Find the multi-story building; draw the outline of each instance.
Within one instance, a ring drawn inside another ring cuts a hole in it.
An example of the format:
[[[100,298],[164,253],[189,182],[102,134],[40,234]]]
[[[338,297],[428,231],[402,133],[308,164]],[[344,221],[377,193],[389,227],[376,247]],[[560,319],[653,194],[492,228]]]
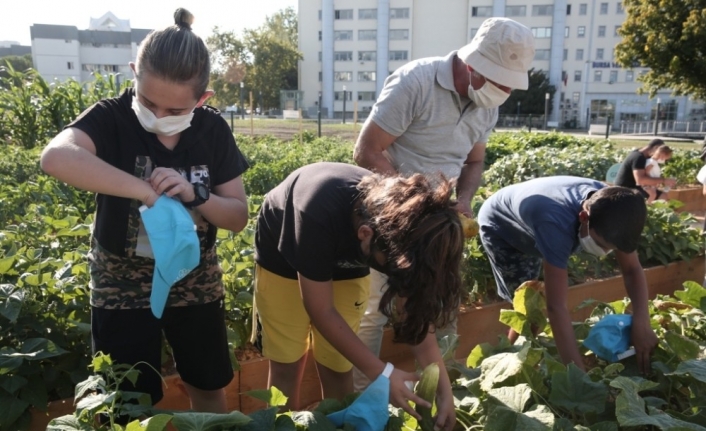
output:
[[[299,65],[299,87],[303,92],[303,104],[309,112],[316,111],[320,93],[324,115],[334,119],[342,117],[345,96],[347,117],[351,116],[355,104],[360,116],[367,116],[389,73],[408,61],[431,56],[442,56],[467,44],[485,19],[494,16],[502,16],[514,19],[531,28],[536,40],[536,54],[532,67],[546,72],[551,84],[557,88],[549,121],[564,124],[573,120],[579,125],[605,120],[610,114],[616,122],[623,120],[649,120],[654,114],[658,99],[635,93],[640,84],[636,79],[647,70],[639,67],[631,69],[621,68],[614,60],[614,48],[620,40],[618,29],[626,17],[620,0],[299,0],[299,47],[304,56]],[[702,110],[686,97],[673,97],[668,89],[659,93],[662,119],[688,120]]]
[[[91,18],[89,28],[85,30],[80,30],[74,26],[43,24],[33,24],[30,28],[32,46],[31,50],[34,67],[46,80],[65,80],[71,78],[81,82],[92,79],[92,73],[98,71],[105,74],[119,73],[130,78],[131,74],[128,63],[135,60],[138,46],[151,30],[130,28],[129,20],[120,19],[109,12],[97,19]]]
[[[31,46],[20,45],[19,42],[13,41],[0,41],[0,58],[8,56],[22,56],[27,54],[31,54]]]

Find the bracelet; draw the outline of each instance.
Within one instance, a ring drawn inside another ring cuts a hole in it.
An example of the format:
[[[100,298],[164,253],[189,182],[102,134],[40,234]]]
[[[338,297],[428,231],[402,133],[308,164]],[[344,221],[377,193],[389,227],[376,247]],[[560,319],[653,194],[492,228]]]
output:
[[[382,373],[380,374],[382,375],[388,378],[389,378],[392,373],[394,369],[394,365],[388,362],[385,367]]]

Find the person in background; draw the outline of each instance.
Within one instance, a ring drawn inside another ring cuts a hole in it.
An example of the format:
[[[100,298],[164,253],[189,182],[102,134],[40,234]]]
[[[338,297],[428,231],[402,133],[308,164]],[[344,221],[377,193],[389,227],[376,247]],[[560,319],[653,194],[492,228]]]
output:
[[[92,350],[110,355],[115,363],[138,364],[141,373],[134,386],[127,380],[121,389],[149,393],[153,404],[162,399],[161,358],[163,334],[171,346],[177,369],[185,385],[194,411],[225,413],[227,409],[224,389],[233,376],[226,335],[222,278],[215,247],[217,228],[240,232],[248,221],[247,201],[241,175],[249,167],[236,145],[232,132],[218,111],[203,104],[214,93],[207,89],[210,76],[210,62],[208,50],[203,40],[191,31],[192,15],[184,8],[174,13],[174,25],[150,33],[140,45],[135,63],[129,63],[134,75],[134,85],[117,98],[103,100],[86,110],[49,143],[42,153],[41,166],[45,172],[75,187],[96,193],[97,206],[89,255]],[[166,310],[160,320],[150,311],[150,292],[155,263],[139,210],[143,204],[151,207],[162,194],[177,199],[192,213],[200,243],[200,261],[197,267],[171,288]]]
[[[673,151],[671,148],[665,145],[660,145],[655,151],[650,158],[646,159],[645,174],[649,177],[663,179],[660,165],[664,163],[671,158]],[[663,189],[660,189],[653,185],[642,186],[643,190],[648,193],[647,204],[659,199],[667,201],[669,197],[668,193],[670,189],[669,185]]]
[[[558,351],[564,363],[574,363],[583,370],[584,364],[577,344],[567,303],[568,283],[567,264],[571,255],[581,250],[599,257],[614,252],[631,302],[632,312],[632,342],[636,351],[639,370],[646,373],[650,368],[650,355],[659,341],[650,326],[647,284],[636,250],[647,216],[646,202],[636,190],[617,186],[608,186],[596,180],[566,176],[555,176],[535,179],[505,187],[485,201],[479,212],[480,238],[488,256],[500,296],[511,303],[515,291],[523,282],[536,279],[543,273],[548,316]],[[511,329],[507,337],[514,343],[518,337],[518,333]]]
[[[656,138],[649,142],[649,144],[641,148],[629,152],[622,163],[615,180],[614,185],[631,188],[638,190],[645,199],[649,199],[649,193],[643,189],[643,186],[664,186],[673,187],[677,182],[671,178],[652,178],[646,174],[645,169],[648,157],[651,157],[659,147],[665,145],[663,140]]]
[[[498,119],[498,107],[506,101],[512,90],[526,90],[528,86],[528,74],[535,52],[533,35],[529,28],[509,18],[490,18],[485,20],[469,44],[445,56],[419,59],[402,66],[386,79],[384,87],[361,131],[354,150],[354,159],[359,166],[386,175],[441,172],[448,178],[456,179],[457,210],[472,218],[471,201],[481,181],[487,141]],[[378,308],[378,304],[385,291],[386,277],[372,270],[371,277],[371,296],[358,335],[372,352],[379,356],[384,324],[388,321]],[[354,369],[355,390],[362,391],[369,383],[364,374]],[[448,328],[440,328],[438,337],[455,332],[455,319]]]
[[[288,396],[287,407],[294,410],[301,409],[299,392],[310,340],[324,398],[341,399],[353,391],[351,368],[355,366],[371,380],[378,378],[387,366],[355,335],[369,296],[369,267],[388,275],[388,288],[379,306],[387,318],[393,317],[395,341],[409,344],[420,366],[437,363],[441,369],[436,401],[437,408],[436,427],[450,431],[456,422],[451,386],[434,333],[435,327],[445,325],[459,307],[462,294],[460,267],[464,236],[452,196],[453,184],[443,178],[421,175],[386,177],[353,165],[338,163],[315,163],[296,170],[266,195],[258,216],[255,244],[256,253],[254,343],[270,361],[268,386],[275,386]],[[389,377],[389,402],[419,418],[408,402],[429,405],[408,388],[404,381],[418,381],[416,374],[394,369]]]

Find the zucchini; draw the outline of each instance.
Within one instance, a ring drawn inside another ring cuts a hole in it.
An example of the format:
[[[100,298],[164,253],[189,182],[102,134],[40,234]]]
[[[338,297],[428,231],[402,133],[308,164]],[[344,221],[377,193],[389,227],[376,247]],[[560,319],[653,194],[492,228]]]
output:
[[[437,363],[431,363],[423,371],[414,393],[431,404],[432,407],[415,406],[415,410],[421,415],[421,419],[418,423],[421,430],[424,431],[434,431],[434,422],[432,418],[432,408],[436,395],[439,379],[440,370]]]

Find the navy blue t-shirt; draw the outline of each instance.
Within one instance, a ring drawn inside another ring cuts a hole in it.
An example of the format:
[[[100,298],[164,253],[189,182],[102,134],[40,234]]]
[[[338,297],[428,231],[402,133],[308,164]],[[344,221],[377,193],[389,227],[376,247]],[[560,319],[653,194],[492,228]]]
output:
[[[531,180],[504,188],[491,196],[483,205],[478,216],[478,221],[482,229],[487,229],[524,254],[541,257],[555,267],[566,269],[570,255],[578,250],[579,245],[578,236],[579,222],[578,217],[583,201],[587,199],[590,193],[605,187],[603,183],[590,179],[567,176],[555,176]]]

